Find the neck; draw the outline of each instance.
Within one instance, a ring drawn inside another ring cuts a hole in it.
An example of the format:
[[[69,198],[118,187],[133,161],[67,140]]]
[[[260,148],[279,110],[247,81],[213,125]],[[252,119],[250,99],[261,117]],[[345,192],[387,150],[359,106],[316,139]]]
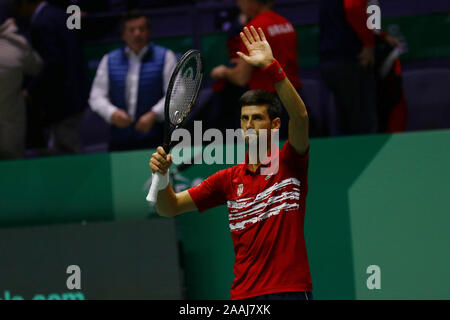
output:
[[[129,47],[129,48],[135,55],[139,55],[142,51],[143,49],[144,51],[145,46],[139,49],[137,48],[133,48]]]
[[[261,164],[261,161],[264,159],[260,159],[259,154],[259,149],[258,147],[257,159],[257,163],[255,164],[248,164],[249,169],[253,172],[257,172],[256,171]],[[269,154],[271,154],[271,146],[269,143],[267,150],[266,158]]]
[[[254,18],[259,15],[266,12],[271,10],[271,7],[266,5],[262,5],[258,7],[257,8],[254,15],[251,17]]]

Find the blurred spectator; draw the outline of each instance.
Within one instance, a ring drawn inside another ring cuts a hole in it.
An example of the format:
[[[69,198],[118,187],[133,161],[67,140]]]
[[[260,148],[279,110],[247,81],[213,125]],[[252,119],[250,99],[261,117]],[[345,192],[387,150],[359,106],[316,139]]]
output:
[[[367,0],[320,0],[320,66],[322,75],[330,90],[334,96],[338,113],[341,134],[355,134],[376,133],[378,129],[376,94],[376,84],[374,68],[374,46],[375,42],[374,31],[367,29],[367,15],[366,10]]]
[[[379,132],[384,133],[388,133],[401,132],[405,131],[407,123],[407,105],[404,93],[402,81],[402,69],[399,57],[403,51],[403,46],[400,42],[385,31],[376,32],[375,53],[375,65],[376,69],[377,93],[378,125]]]
[[[68,1],[72,4],[75,4],[80,6],[84,12],[94,13],[95,12],[113,12],[120,13],[130,11],[136,9],[148,9],[178,5],[184,5],[187,3],[191,3],[194,1],[178,0],[95,0],[53,0],[57,2],[62,1],[66,2]]]
[[[271,46],[275,57],[283,67],[293,85],[297,90],[301,90],[301,82],[299,76],[298,49],[298,41],[296,31],[290,22],[285,18],[272,11],[273,4],[273,0],[237,0],[237,3],[243,14],[248,17],[250,21],[245,25],[248,27],[253,26],[256,28],[261,27],[265,34],[267,39]],[[272,83],[268,77],[262,70],[252,67],[239,58],[232,58],[234,66],[230,67],[222,65],[215,67],[210,74],[213,79],[225,79],[236,85],[243,86],[248,85],[250,90],[261,89],[275,93],[275,89]],[[287,124],[289,119],[287,113],[283,108],[282,123],[286,124],[280,127],[280,138],[287,138],[288,132]],[[241,40],[239,51],[246,53],[246,50]]]
[[[88,0],[70,0],[70,4],[79,6],[83,12],[88,13],[107,12],[109,8],[109,0],[94,0],[96,1]]]
[[[211,125],[223,131],[229,128],[240,128],[240,109],[236,107],[241,96],[246,90],[245,86],[237,85],[225,79],[219,79],[213,83],[214,95],[212,96],[211,121]],[[236,61],[240,59],[236,52],[240,50],[242,41],[239,35],[248,20],[246,16],[238,10],[232,11],[221,11],[218,16],[218,22],[223,31],[227,33],[227,50],[230,61],[227,67],[235,67]]]
[[[8,17],[12,15],[8,12],[7,1],[1,0],[0,3],[0,103],[0,159],[11,159],[24,157],[25,148],[26,114],[24,98],[22,92],[23,79],[24,75],[34,75],[38,73],[42,66],[42,61],[39,56],[31,47],[25,38],[17,34],[17,28],[13,19]]]
[[[67,14],[60,8],[41,0],[14,0],[18,14],[29,19],[31,38],[33,46],[41,56],[44,62],[43,69],[27,88],[26,92],[32,104],[33,109],[40,109],[44,114],[44,126],[50,129],[50,138],[49,145],[51,153],[80,153],[82,148],[79,133],[79,127],[83,111],[86,106],[86,81],[84,72],[85,68],[81,46],[77,30],[69,30],[66,25]]]
[[[177,62],[176,56],[171,50],[153,44],[150,40],[150,30],[148,18],[135,10],[123,17],[122,26],[122,38],[127,46],[112,51],[104,56],[98,68],[92,87],[89,102],[92,109],[96,112],[106,121],[111,124],[109,151],[128,150],[155,147],[161,143],[162,137],[162,126],[161,122],[164,118],[164,99],[170,78]]]

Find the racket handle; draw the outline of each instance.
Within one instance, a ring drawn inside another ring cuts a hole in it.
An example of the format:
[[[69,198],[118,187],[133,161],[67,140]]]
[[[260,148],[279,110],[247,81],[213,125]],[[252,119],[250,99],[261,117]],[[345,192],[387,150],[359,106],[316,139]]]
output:
[[[151,185],[147,196],[146,199],[148,201],[152,204],[155,204],[157,199],[157,197],[159,190],[159,186],[163,177],[159,172],[156,172],[153,176]]]

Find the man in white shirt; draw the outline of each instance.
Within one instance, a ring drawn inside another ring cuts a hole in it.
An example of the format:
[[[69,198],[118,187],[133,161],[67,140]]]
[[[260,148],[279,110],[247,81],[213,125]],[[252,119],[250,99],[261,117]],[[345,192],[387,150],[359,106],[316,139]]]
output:
[[[150,43],[150,31],[148,17],[136,11],[132,11],[123,18],[122,25],[122,38],[127,46],[112,51],[105,55],[99,65],[91,90],[89,101],[92,110],[99,114],[104,120],[111,124],[109,151],[140,149],[153,147],[160,144],[162,139],[162,122],[164,118],[164,99],[170,77],[177,63],[177,58],[171,50]]]

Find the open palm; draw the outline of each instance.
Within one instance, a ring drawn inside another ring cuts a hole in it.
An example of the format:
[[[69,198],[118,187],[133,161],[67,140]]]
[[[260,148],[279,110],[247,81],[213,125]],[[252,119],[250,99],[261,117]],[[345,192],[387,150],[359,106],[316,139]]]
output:
[[[248,55],[246,55],[241,52],[236,52],[244,61],[253,66],[264,68],[271,64],[274,60],[271,48],[261,28],[258,28],[258,33],[252,25],[249,30],[246,26],[243,32],[240,33],[241,38],[248,52]]]

